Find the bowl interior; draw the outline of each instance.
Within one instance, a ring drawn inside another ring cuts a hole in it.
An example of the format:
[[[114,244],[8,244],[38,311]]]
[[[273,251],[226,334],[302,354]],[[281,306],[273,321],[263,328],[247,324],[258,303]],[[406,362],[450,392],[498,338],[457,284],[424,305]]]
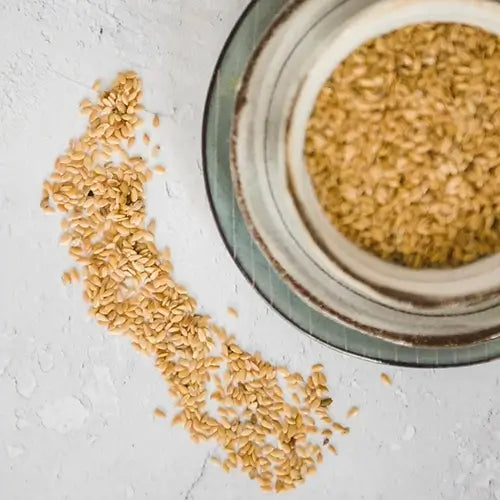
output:
[[[415,270],[380,259],[347,240],[330,222],[317,200],[304,160],[304,144],[306,127],[321,88],[334,70],[351,52],[366,41],[405,26],[422,22],[451,22],[469,24],[500,35],[500,4],[488,2],[472,2],[460,0],[444,1],[397,1],[391,0],[378,3],[363,10],[348,20],[332,38],[324,42],[298,93],[290,118],[287,140],[287,159],[289,180],[298,209],[317,243],[350,276],[349,285],[366,294],[368,286],[373,294],[379,292],[423,304],[456,303],[463,301],[476,303],[497,293],[500,282],[500,255],[489,256],[473,263],[452,269],[431,269]]]

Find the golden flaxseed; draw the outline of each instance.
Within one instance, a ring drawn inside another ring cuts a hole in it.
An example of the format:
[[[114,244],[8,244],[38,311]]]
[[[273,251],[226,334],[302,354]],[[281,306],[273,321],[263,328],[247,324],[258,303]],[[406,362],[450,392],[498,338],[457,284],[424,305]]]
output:
[[[475,27],[457,24],[427,24],[409,26],[367,42],[350,54],[335,70],[321,91],[310,119],[306,135],[305,158],[318,200],[329,219],[342,234],[359,246],[382,258],[414,268],[455,267],[500,251],[500,192],[498,159],[500,155],[500,37]]]
[[[236,309],[232,307],[228,307],[227,312],[229,315],[235,318],[238,318],[238,313]]]
[[[353,418],[357,416],[359,413],[359,408],[357,407],[352,407],[348,410],[347,415],[348,418]]]
[[[386,373],[382,373],[380,376],[381,381],[386,385],[392,385],[392,381],[391,377],[387,374]]]
[[[286,491],[302,483],[324,459],[317,443],[324,439],[317,423],[328,418],[328,407],[332,403],[322,365],[315,365],[307,379],[282,367],[278,368],[265,361],[260,354],[247,352],[222,328],[212,323],[210,318],[197,313],[195,300],[173,280],[170,251],[158,249],[155,243],[155,223],[146,219],[145,185],[151,178],[151,171],[143,158],[130,155],[123,145],[131,146],[141,121],[137,114],[141,109],[142,83],[134,72],[120,73],[111,88],[99,93],[96,104],[84,105],[90,110],[88,128],[80,138],[71,142],[65,154],[56,161],[53,174],[43,187],[41,207],[47,211],[55,207],[64,214],[61,242],[69,246],[69,253],[81,266],[81,271],[72,270],[63,274],[63,281],[70,283],[81,277],[84,301],[88,304],[90,315],[111,333],[129,336],[134,350],[156,357],[156,366],[166,381],[179,412],[172,418],[172,425],[182,425],[195,443],[215,439],[226,454],[225,460],[211,459],[227,472],[238,467],[258,482],[265,491]],[[209,400],[218,401],[218,411],[213,416],[206,405]],[[293,390],[287,392],[280,385],[279,376],[284,376]],[[158,418],[165,418],[165,412],[157,407],[153,414]],[[110,160],[116,152],[121,159],[116,162]],[[162,166],[156,166],[155,172],[165,172]]]

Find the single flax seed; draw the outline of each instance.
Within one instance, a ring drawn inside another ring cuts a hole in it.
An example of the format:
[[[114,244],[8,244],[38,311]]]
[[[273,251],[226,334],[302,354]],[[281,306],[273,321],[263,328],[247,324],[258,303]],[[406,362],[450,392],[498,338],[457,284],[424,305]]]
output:
[[[351,407],[348,411],[347,416],[348,418],[352,418],[356,417],[359,413],[359,408],[357,407]]]
[[[154,416],[161,419],[166,418],[166,413],[162,410],[158,408],[157,407],[154,411]]]
[[[229,315],[235,318],[238,318],[238,313],[236,309],[232,307],[228,307],[227,311]]]

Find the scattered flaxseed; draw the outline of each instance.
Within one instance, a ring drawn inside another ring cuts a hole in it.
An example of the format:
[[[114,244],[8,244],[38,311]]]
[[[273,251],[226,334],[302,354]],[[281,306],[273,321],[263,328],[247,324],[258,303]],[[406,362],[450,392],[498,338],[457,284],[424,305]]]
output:
[[[227,311],[229,315],[235,318],[238,318],[238,313],[236,309],[232,307],[228,307]]]
[[[80,277],[78,270],[75,268],[73,268],[68,271],[63,273],[62,278],[63,283],[68,285],[76,282],[79,281]]]
[[[352,418],[356,417],[359,413],[359,408],[357,407],[351,407],[348,412],[347,415],[348,418]]]
[[[135,145],[136,139],[135,137],[130,137],[127,142],[127,146],[129,149],[133,147]]]
[[[150,136],[146,133],[144,133],[143,136],[143,141],[145,145],[149,145],[150,141]]]
[[[157,418],[162,418],[160,419],[166,418],[166,413],[162,410],[158,408],[157,407],[154,411],[154,416]]]
[[[100,90],[101,86],[101,81],[98,79],[93,83],[92,88],[93,91],[98,92]]]
[[[91,112],[92,108],[92,104],[90,100],[89,99],[85,99],[81,101],[80,106],[80,112],[83,114],[88,114]]]
[[[80,277],[78,270],[76,268],[72,268],[69,272],[69,274],[73,283],[79,281]]]
[[[45,181],[43,186],[42,193],[42,198],[40,204],[41,209],[46,213],[52,213],[55,211],[53,207],[49,205],[50,201],[50,190],[51,188],[49,183]]]
[[[381,381],[385,384],[388,385],[392,385],[392,381],[391,377],[387,374],[386,373],[382,373],[380,376]]]
[[[112,333],[126,335],[136,350],[155,357],[159,369],[179,410],[171,424],[184,426],[194,443],[215,439],[225,456],[221,460],[211,459],[227,472],[238,468],[257,481],[264,491],[287,491],[302,483],[322,461],[321,443],[331,430],[320,430],[320,423],[333,424],[328,408],[332,402],[322,365],[316,365],[308,377],[274,366],[257,353],[248,352],[237,345],[235,339],[205,316],[198,314],[196,300],[173,279],[169,249],[160,251],[155,244],[155,224],[146,220],[145,186],[151,178],[151,171],[143,157],[130,155],[124,147],[136,134],[141,121],[137,113],[141,109],[142,83],[134,72],[119,74],[110,89],[100,92],[96,103],[91,105],[87,130],[79,139],[72,140],[66,152],[57,160],[49,181],[43,184],[41,207],[46,211],[54,207],[63,214],[61,242],[68,245],[70,255],[80,264],[84,300],[89,306],[89,314]],[[158,408],[153,412],[157,418],[165,418],[165,413]],[[207,408],[211,400],[219,407],[214,413]],[[71,282],[76,276],[69,271],[64,279]],[[284,388],[278,377],[283,377],[286,383]],[[116,152],[121,160],[112,161]],[[154,171],[165,171],[159,165]]]
[[[160,145],[155,145],[152,151],[152,157],[155,158],[159,155],[160,149]]]
[[[166,170],[163,166],[159,165],[154,167],[154,171],[159,174],[162,174],[166,172]]]
[[[338,423],[334,423],[332,427],[334,431],[340,432],[342,434],[349,434],[350,430],[349,428],[342,425]]]
[[[46,205],[48,206],[43,205],[45,206],[41,206],[42,210],[46,213],[55,213],[55,211],[54,207],[50,206]]]
[[[160,120],[158,115],[155,114],[153,118],[153,127],[157,128],[160,124]]]

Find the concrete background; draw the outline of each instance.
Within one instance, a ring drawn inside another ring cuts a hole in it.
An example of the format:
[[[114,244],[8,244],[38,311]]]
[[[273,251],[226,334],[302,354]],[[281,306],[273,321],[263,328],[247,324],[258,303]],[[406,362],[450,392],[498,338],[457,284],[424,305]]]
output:
[[[500,500],[500,363],[442,371],[386,368],[335,353],[298,333],[274,313],[240,275],[222,245],[210,213],[202,181],[200,143],[202,110],[211,72],[227,35],[248,1],[244,0],[0,0],[0,365],[0,497],[4,500],[112,500],[125,499],[244,500],[265,498],[256,484],[238,472],[227,475],[207,462],[215,445],[193,445],[186,433],[152,417],[157,405],[174,414],[166,386],[150,361],[133,351],[126,340],[109,336],[87,318],[79,287],[63,287],[60,274],[72,264],[64,248],[59,246],[59,217],[42,215],[39,206],[42,180],[51,172],[54,158],[63,151],[68,139],[81,133],[84,122],[78,114],[78,104],[97,77],[109,81],[119,69],[136,69],[144,79],[146,108],[159,113],[163,123],[153,139],[161,143],[168,176],[155,178],[149,189],[148,210],[157,219],[159,244],[171,246],[176,279],[187,286],[206,312],[235,332],[241,345],[264,353],[267,358],[305,373],[314,362],[324,362],[335,399],[335,413],[340,420],[353,403],[361,408],[350,435],[337,441],[339,457],[328,457],[317,473],[286,499],[399,500]],[[386,387],[378,377],[384,369],[394,377],[394,386]],[[229,317],[225,311],[230,304],[241,312],[238,320]]]

